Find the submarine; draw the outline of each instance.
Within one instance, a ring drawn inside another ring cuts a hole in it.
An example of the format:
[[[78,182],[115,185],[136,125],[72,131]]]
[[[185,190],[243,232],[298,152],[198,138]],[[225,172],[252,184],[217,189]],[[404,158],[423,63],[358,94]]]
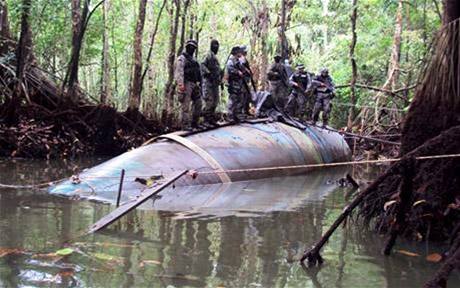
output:
[[[277,121],[261,120],[221,126],[210,130],[193,133],[181,131],[156,137],[141,146],[93,167],[84,170],[68,179],[52,185],[48,191],[53,194],[72,196],[113,203],[117,196],[117,192],[120,186],[120,175],[124,169],[123,184],[123,200],[137,197],[153,183],[166,179],[179,171],[187,170],[194,172],[185,174],[174,182],[174,187],[185,187],[216,184],[224,184],[252,180],[308,174],[313,168],[307,165],[350,161],[351,157],[350,148],[341,134],[334,130],[312,125],[297,126]]]

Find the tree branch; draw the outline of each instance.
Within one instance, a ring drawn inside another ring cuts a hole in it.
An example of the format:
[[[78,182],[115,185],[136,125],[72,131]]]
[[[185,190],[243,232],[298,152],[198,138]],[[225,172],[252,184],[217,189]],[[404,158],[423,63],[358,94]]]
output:
[[[364,84],[362,84],[356,83],[355,86],[361,88],[389,94],[393,96],[400,97],[398,94],[406,91],[411,90],[417,87],[418,85],[419,84],[415,84],[411,86],[395,90],[390,90]],[[337,89],[347,88],[351,86],[351,84],[344,84],[342,85],[337,85],[336,88]]]
[[[151,55],[153,51],[153,47],[158,29],[161,16],[164,9],[166,5],[167,0],[163,0],[163,3],[160,9],[155,25],[154,30],[151,35],[150,44],[148,54],[146,60],[146,66],[141,78],[141,83],[143,83],[145,77],[147,73],[150,66],[150,61]],[[141,92],[142,90],[142,84],[141,85]]]

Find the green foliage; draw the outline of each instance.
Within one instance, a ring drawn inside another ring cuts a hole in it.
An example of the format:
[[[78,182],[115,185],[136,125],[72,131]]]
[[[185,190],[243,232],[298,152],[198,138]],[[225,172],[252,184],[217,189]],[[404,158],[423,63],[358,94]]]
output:
[[[351,1],[298,1],[288,16],[289,26],[286,33],[292,52],[291,63],[304,63],[309,71],[315,72],[324,66],[328,67],[337,84],[348,84],[351,76],[349,49],[351,38],[350,26]],[[257,9],[264,1],[269,7],[270,22],[266,46],[270,61],[275,54],[278,41],[278,30],[280,1],[274,0],[243,1],[199,0],[193,1],[186,18],[186,39],[193,31],[194,37],[199,30],[199,59],[203,58],[208,49],[210,40],[215,37],[221,41],[220,60],[224,63],[232,46],[239,44],[251,45],[251,39],[257,39],[260,35],[253,35],[253,24],[257,19],[250,3],[254,2]],[[385,82],[392,45],[397,1],[379,0],[359,0],[358,5],[357,35],[358,39],[355,55],[358,67],[359,83],[379,87]],[[71,14],[70,1],[52,0],[33,0],[32,15],[32,30],[35,54],[40,66],[62,79],[69,61],[71,44]],[[109,37],[112,97],[111,101],[120,109],[126,108],[133,54],[132,48],[138,9],[138,0],[110,0],[110,7],[106,25]],[[400,87],[414,83],[436,30],[441,23],[433,2],[418,0],[404,4]],[[162,15],[150,64],[151,72],[145,79],[142,99],[144,108],[155,115],[161,111],[163,91],[167,78],[167,60],[169,44],[171,0]],[[91,18],[85,38],[80,61],[80,85],[97,99],[101,86],[103,35],[104,26],[101,6]],[[149,0],[144,37],[144,58],[147,54],[150,36],[162,1]],[[18,38],[21,0],[8,0],[12,33]],[[369,104],[375,92],[358,89],[358,103]],[[343,88],[338,95],[338,102],[349,102],[349,91]],[[250,47],[250,58],[257,63],[258,47]],[[334,118],[343,119],[344,109],[335,109]],[[191,23],[193,17],[193,29]]]
[[[75,251],[71,248],[64,248],[62,249],[61,249],[55,252],[56,255],[61,256],[67,256],[73,253]]]

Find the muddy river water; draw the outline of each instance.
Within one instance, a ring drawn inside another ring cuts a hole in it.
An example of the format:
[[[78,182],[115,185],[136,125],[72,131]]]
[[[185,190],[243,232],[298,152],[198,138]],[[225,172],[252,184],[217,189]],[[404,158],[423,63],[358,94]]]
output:
[[[384,239],[372,232],[348,222],[347,227],[338,230],[322,252],[326,262],[321,268],[304,271],[296,260],[332,223],[352,196],[352,188],[337,185],[336,180],[347,172],[342,170],[321,170],[305,176],[271,179],[237,183],[224,187],[210,186],[183,192],[170,192],[161,199],[153,200],[95,235],[84,235],[86,228],[113,209],[111,204],[52,195],[45,190],[0,188],[0,287],[420,287],[438,268],[440,264],[427,261],[426,256],[433,253],[440,253],[444,247],[420,242],[399,241],[391,257],[385,257],[380,254]],[[0,159],[0,184],[33,184],[50,181],[71,175],[73,171],[100,163],[103,159],[92,158],[75,161],[56,161]],[[354,176],[361,181],[369,180],[374,176],[363,167]],[[460,276],[457,272],[450,278],[449,287],[460,287]]]

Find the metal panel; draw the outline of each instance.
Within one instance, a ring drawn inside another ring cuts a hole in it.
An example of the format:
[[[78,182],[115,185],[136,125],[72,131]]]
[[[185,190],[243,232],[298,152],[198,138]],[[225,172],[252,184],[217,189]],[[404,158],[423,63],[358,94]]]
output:
[[[269,123],[242,124],[223,127],[208,131],[187,136],[186,139],[210,155],[225,170],[263,168],[345,161],[350,159],[350,149],[340,134],[315,127],[308,127],[302,130],[277,122]],[[166,178],[175,171],[187,169],[210,172],[194,178],[188,175],[180,179],[175,185],[181,186],[209,184],[222,182],[218,174],[212,172],[217,170],[199,155],[183,146],[168,140],[162,140],[125,153],[106,162],[82,172],[79,176],[82,183],[76,185],[66,181],[51,188],[51,193],[88,196],[95,198],[108,199],[115,197],[121,169],[126,169],[124,192],[131,197],[135,197],[146,187],[134,181],[135,177],[146,178],[154,175],[161,174]],[[262,178],[303,174],[310,169],[280,169],[275,170],[255,171],[246,171],[229,173],[230,181],[238,181]]]

